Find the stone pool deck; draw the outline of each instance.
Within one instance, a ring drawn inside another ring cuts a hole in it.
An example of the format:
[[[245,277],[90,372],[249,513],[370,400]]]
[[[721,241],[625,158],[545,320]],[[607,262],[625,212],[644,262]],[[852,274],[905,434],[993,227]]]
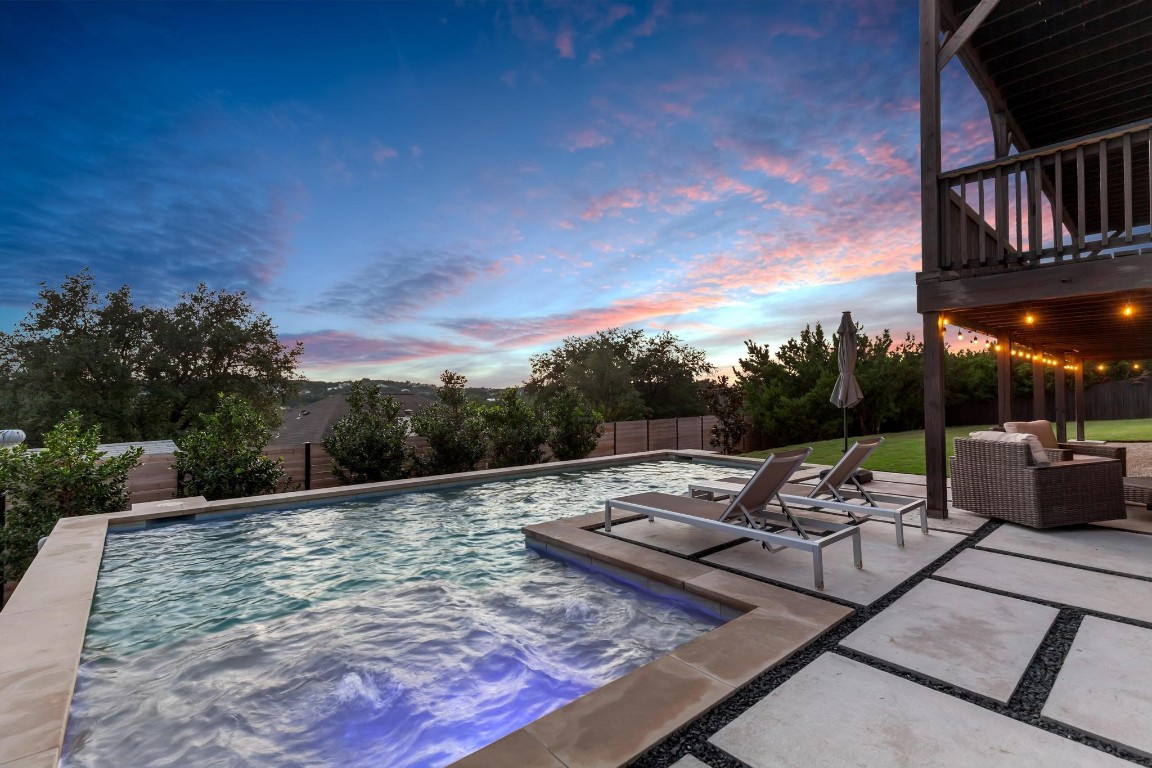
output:
[[[896,548],[891,523],[877,517],[863,524],[864,569],[852,568],[850,544],[832,546],[825,554],[826,590],[812,590],[810,560],[793,549],[770,555],[757,545],[676,523],[616,514],[610,535],[602,534],[603,515],[595,514],[525,528],[528,543],[564,559],[579,561],[652,591],[684,591],[719,603],[723,612],[739,611],[750,590],[768,589],[755,609],[655,662],[456,763],[461,768],[516,765],[531,768],[587,768],[628,765],[722,768],[736,763],[756,767],[821,765],[1062,766],[1152,765],[1152,538],[1149,512],[1130,504],[1128,521],[1045,531],[994,523],[956,508],[922,535],[911,513],[905,520],[906,549]],[[878,473],[876,488],[923,497],[923,480],[918,477]],[[849,611],[839,617],[826,611],[830,605]]]

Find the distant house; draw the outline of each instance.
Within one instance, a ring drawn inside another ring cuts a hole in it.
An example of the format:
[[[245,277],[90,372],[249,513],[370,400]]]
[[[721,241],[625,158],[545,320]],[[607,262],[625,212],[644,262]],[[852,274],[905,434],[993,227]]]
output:
[[[349,410],[346,394],[336,394],[305,406],[284,411],[284,420],[279,430],[270,443],[278,445],[289,445],[307,443],[319,443],[332,433],[332,428]],[[422,395],[402,392],[390,394],[401,406],[404,416],[410,416],[427,406],[433,404],[434,400]]]

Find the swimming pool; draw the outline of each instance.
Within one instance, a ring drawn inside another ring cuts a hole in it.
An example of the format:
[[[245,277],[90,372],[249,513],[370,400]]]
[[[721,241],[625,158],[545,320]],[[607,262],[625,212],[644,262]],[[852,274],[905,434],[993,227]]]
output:
[[[236,519],[156,528],[108,535],[65,743],[64,766],[136,765],[442,766],[716,626],[716,619],[525,550],[520,526],[597,509],[602,498],[645,490],[682,490],[689,479],[712,479],[732,473],[729,467],[663,461],[372,499],[346,499],[325,506],[280,512],[255,512]]]

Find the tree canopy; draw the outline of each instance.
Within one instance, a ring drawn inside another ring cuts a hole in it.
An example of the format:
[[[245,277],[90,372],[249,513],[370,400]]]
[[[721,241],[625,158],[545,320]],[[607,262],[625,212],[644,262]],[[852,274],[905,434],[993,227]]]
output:
[[[651,337],[638,329],[611,328],[585,337],[567,337],[558,347],[530,358],[533,373],[525,385],[528,392],[546,402],[566,387],[575,390],[607,421],[699,415],[705,412],[698,380],[715,370],[703,351],[685,343],[666,330]]]
[[[181,293],[174,307],[136,307],[128,285],[101,296],[90,273],[86,270],[67,278],[57,290],[42,284],[38,300],[13,333],[0,333],[0,416],[4,422],[23,429],[33,445],[70,410],[77,410],[110,441],[172,438],[187,428],[198,415],[213,411],[219,392],[241,396],[270,419],[277,415],[280,403],[294,388],[302,345],[282,346],[270,317],[254,310],[245,293],[209,289],[202,283],[194,291]]]

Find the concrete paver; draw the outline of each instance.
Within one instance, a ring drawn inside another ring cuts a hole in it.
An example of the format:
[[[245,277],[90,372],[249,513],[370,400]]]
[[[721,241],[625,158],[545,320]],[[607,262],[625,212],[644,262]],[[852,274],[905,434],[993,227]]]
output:
[[[979,549],[967,549],[936,572],[936,576],[1055,603],[1152,623],[1152,582],[1037,561]]]
[[[709,739],[712,744],[753,768],[809,768],[813,766],[931,766],[941,768],[1001,767],[1006,768],[1050,768],[1057,766],[1099,768],[1131,765],[1118,758],[852,660],[825,653]]]
[[[709,766],[693,756],[687,755],[673,764],[671,768],[709,768]]]
[[[1148,686],[1152,677],[1152,630],[1093,617],[1085,617],[1042,712],[1043,716],[1145,755],[1152,756],[1152,688]]]
[[[1004,551],[1082,566],[1152,578],[1152,536],[1096,527],[1061,529],[1033,529],[1006,523],[979,543],[979,548]]]
[[[1057,614],[1057,609],[959,586],[926,579],[842,641],[842,645],[907,670],[1007,703]]]
[[[871,519],[860,526],[863,552],[863,569],[856,569],[853,563],[851,542],[847,540],[835,543],[824,550],[824,593],[862,605],[871,604],[965,539],[962,535],[938,531],[923,535],[917,527],[906,529],[906,546],[902,549],[896,545],[890,524]],[[771,554],[757,542],[749,542],[703,558],[702,562],[715,564],[807,589],[813,588],[811,555],[792,547]]]

